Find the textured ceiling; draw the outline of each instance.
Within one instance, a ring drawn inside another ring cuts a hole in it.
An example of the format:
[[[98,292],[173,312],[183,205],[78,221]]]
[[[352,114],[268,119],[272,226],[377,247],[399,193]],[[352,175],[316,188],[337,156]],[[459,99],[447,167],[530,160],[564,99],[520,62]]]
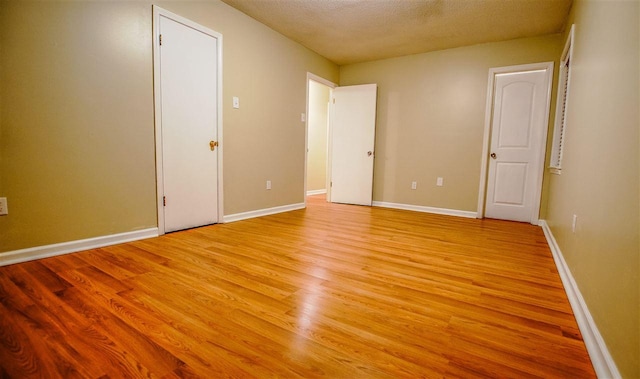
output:
[[[340,0],[221,0],[226,3],[299,43],[340,65],[426,52],[468,45],[542,35],[561,32],[573,0]]]

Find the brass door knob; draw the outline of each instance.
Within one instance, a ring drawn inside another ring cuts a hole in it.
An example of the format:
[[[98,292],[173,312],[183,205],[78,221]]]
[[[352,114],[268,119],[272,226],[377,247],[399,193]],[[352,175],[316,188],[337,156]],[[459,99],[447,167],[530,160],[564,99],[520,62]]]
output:
[[[491,153],[490,156],[491,158],[496,159],[497,157],[496,153]]]
[[[218,142],[216,141],[210,141],[209,144],[211,151],[214,151],[216,146],[218,146]]]

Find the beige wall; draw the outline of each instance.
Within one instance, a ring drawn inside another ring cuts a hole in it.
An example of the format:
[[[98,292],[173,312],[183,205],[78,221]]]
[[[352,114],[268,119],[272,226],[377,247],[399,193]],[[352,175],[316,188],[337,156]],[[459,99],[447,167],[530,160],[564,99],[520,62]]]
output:
[[[0,218],[0,252],[137,230],[156,226],[152,56],[152,2],[20,2],[2,1],[0,5],[0,115],[0,195],[8,198],[10,214]],[[161,2],[157,4],[223,34],[224,180],[226,214],[303,202],[305,128],[299,117],[305,111],[307,71],[338,82],[338,66],[220,2]],[[240,96],[241,108],[236,110],[231,107],[231,96]],[[264,190],[267,178],[273,181],[272,191]]]
[[[328,105],[330,94],[330,88],[324,85],[311,80],[309,83],[309,103],[308,126],[308,139],[307,184],[307,190],[326,190],[327,138]]]
[[[379,92],[376,132],[376,155],[374,173],[374,200],[476,212],[477,207],[488,76],[489,68],[547,61],[557,61],[562,50],[560,35],[524,39],[479,45],[340,67],[340,85],[377,83]],[[436,177],[444,177],[444,186],[436,187]],[[418,181],[417,190],[411,190],[411,181]]]
[[[623,377],[640,377],[640,307],[639,282],[640,262],[639,219],[640,215],[639,150],[640,52],[639,3],[615,1],[577,1],[573,8],[570,23],[575,23],[575,36],[562,175],[550,175],[547,220],[592,315]],[[576,233],[572,233],[571,226],[573,214],[578,216]]]
[[[2,183],[1,193],[8,198],[9,215],[0,217],[0,251],[11,250],[147,228],[156,226],[153,121],[150,22],[151,13],[147,5],[135,3],[107,3],[1,2],[0,7],[0,38],[3,49],[0,59],[1,137],[0,144]]]

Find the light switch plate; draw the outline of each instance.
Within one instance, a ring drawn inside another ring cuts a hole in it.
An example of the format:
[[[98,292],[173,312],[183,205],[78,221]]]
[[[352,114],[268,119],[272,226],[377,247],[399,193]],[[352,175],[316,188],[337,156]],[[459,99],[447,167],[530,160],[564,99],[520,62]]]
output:
[[[239,107],[239,98],[237,97],[233,97],[233,107],[234,109],[238,109]]]
[[[5,197],[0,197],[0,215],[7,215],[8,213],[7,198]]]

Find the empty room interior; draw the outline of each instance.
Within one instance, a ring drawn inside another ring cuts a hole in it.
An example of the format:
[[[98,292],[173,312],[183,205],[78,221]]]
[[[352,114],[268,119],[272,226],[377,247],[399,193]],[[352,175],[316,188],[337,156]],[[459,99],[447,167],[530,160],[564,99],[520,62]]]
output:
[[[0,378],[109,377],[454,378],[493,377],[640,378],[640,2],[634,0],[369,0],[51,1],[41,2],[0,0]]]

